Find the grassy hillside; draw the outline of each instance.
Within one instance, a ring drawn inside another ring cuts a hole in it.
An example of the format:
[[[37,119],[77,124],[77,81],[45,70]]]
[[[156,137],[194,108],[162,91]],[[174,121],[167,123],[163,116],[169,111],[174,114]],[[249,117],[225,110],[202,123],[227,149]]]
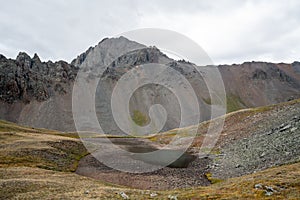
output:
[[[75,133],[63,133],[55,131],[25,127],[0,120],[0,199],[123,199],[119,192],[125,192],[132,199],[168,199],[168,195],[175,196],[179,199],[300,199],[300,162],[273,167],[251,174],[219,181],[214,181],[214,177],[207,174],[211,181],[217,183],[204,187],[164,191],[152,191],[138,190],[110,184],[77,175],[73,172],[76,168],[79,159],[88,153]],[[226,115],[224,129],[213,153],[217,155],[222,153],[223,148],[245,138],[250,138],[282,123],[298,112],[300,105],[300,99],[278,105],[238,111]],[[147,138],[162,144],[168,143],[177,132],[175,129],[168,132],[150,136]],[[196,149],[201,143],[206,129],[212,121],[201,123],[192,147]],[[188,130],[198,128],[193,126],[182,129],[177,137],[188,137]],[[151,193],[158,194],[151,198]]]
[[[298,199],[300,195],[300,163],[296,163],[266,170],[255,174],[235,178],[205,187],[166,191],[149,191],[137,190],[108,184],[71,173],[53,171],[36,168],[24,167],[18,167],[0,168],[0,199],[122,199],[119,193],[124,192],[132,199],[168,199],[169,195],[175,196],[179,199]],[[276,191],[270,196],[266,196],[266,186],[271,187]],[[263,188],[259,189],[254,188],[256,184],[261,184]],[[157,193],[156,197],[150,197],[150,193]]]
[[[299,99],[287,102],[268,106],[254,108],[244,109],[229,113],[225,115],[220,117],[220,118],[224,118],[224,126],[219,139],[217,143],[216,147],[219,147],[233,140],[237,140],[248,136],[259,131],[271,128],[276,125],[280,125],[282,122],[287,120],[287,115],[291,115],[291,116],[299,114],[300,103],[300,99]],[[209,125],[213,129],[219,118],[203,122],[198,125],[182,128],[176,129],[161,133],[153,135],[147,136],[150,140],[164,144],[168,144],[173,138],[175,136],[178,138],[185,138],[191,136],[190,132],[197,131],[196,139],[195,137],[192,147],[196,148],[201,146],[203,139],[207,132]]]
[[[8,122],[0,121],[0,167],[10,167],[12,166],[17,167],[19,166],[36,167],[61,171],[74,171],[80,158],[88,153],[79,139],[74,138],[74,134],[65,134],[55,131],[24,127]]]

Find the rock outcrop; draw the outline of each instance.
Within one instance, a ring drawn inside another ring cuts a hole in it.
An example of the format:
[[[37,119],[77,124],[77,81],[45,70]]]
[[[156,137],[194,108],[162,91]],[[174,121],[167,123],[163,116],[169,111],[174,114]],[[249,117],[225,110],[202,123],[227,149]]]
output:
[[[54,63],[50,61],[46,62],[42,62],[36,53],[31,59],[30,56],[23,52],[20,52],[16,59],[17,60],[7,59],[1,55],[0,58],[0,100],[10,104],[15,103],[18,101],[22,101],[25,103],[30,103],[30,101],[34,100],[42,102],[47,100],[57,92],[59,96],[71,91],[67,91],[67,87],[69,87],[70,82],[74,81],[78,70],[78,68],[63,61],[59,61]]]

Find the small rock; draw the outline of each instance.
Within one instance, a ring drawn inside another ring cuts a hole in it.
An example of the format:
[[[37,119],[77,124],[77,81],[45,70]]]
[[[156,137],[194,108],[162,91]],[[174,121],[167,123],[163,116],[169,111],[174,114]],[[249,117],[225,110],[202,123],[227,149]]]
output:
[[[262,189],[263,188],[262,184],[258,183],[260,184],[255,184],[254,188],[255,186],[255,189]]]
[[[273,134],[273,131],[269,131],[268,133],[267,131],[267,135],[269,135]]]
[[[293,132],[297,130],[298,128],[297,127],[293,127],[291,130],[291,132]]]
[[[272,193],[276,191],[270,186],[265,186],[266,191],[268,192],[272,192]]]
[[[265,156],[266,154],[264,151],[260,156],[261,158]]]
[[[283,186],[279,186],[281,185],[278,186],[279,190],[284,190],[287,189]]]
[[[129,198],[128,194],[127,196],[125,192],[121,192],[119,193],[123,199],[129,199]]]
[[[144,190],[146,191],[142,191],[142,194],[150,195],[148,194],[152,193],[148,190]]]
[[[159,194],[155,193],[152,193],[151,192],[150,197],[155,197]]]
[[[284,131],[290,128],[291,128],[291,124],[289,124],[280,129],[280,132]]]
[[[286,124],[281,124],[279,127],[280,129],[284,127],[285,125]]]
[[[178,200],[177,197],[177,195],[168,195],[168,199],[173,200]]]
[[[85,194],[89,194],[90,192],[91,191],[87,190],[83,193]]]
[[[270,196],[274,193],[272,192],[266,191],[265,194],[266,196]]]
[[[240,168],[241,166],[242,165],[238,164],[234,167],[236,168]]]

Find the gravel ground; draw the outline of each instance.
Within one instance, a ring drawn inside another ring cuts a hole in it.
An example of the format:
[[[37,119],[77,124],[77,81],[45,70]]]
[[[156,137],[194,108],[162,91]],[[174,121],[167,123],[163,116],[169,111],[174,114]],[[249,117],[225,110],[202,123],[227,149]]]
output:
[[[224,179],[253,173],[271,167],[289,163],[295,162],[300,160],[300,104],[295,104],[297,105],[284,107],[280,109],[274,110],[267,115],[269,116],[263,116],[257,115],[256,117],[262,119],[252,126],[258,126],[258,131],[252,133],[246,137],[226,144],[221,149],[221,153],[214,158],[214,163],[210,166],[213,176],[219,178]]]
[[[133,188],[158,190],[162,190],[180,188],[185,188],[195,186],[202,186],[210,184],[205,175],[208,164],[209,166],[210,159],[206,158],[201,159],[197,158],[193,161],[185,168],[175,168],[165,167],[156,171],[152,172],[142,173],[134,173],[122,172],[108,167],[100,162],[91,155],[89,155],[80,160],[78,167],[76,171],[77,174],[112,183],[120,185],[128,186]],[[134,145],[141,146],[141,144],[147,147],[152,146],[147,144],[147,141],[142,141],[139,139],[126,138],[128,139],[120,138],[118,139],[114,139],[114,143],[115,142],[123,145],[119,145],[121,146],[131,145],[131,149]],[[104,156],[110,157],[111,159],[113,156],[117,164],[119,161],[119,155],[108,147],[104,150],[97,152]],[[130,159],[128,159],[128,163],[123,163],[134,166],[136,163]],[[102,140],[97,140],[98,144],[100,144]],[[102,143],[102,147],[106,145]]]

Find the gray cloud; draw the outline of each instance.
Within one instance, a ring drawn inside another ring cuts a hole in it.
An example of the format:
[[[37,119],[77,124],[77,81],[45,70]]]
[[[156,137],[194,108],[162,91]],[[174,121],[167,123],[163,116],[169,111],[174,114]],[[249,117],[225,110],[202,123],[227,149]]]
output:
[[[15,57],[19,51],[25,51],[32,55],[35,51],[45,60],[51,59],[55,60],[62,59],[70,61],[80,53],[98,42],[104,37],[110,37],[133,29],[150,27],[157,28],[164,28],[176,31],[186,35],[200,44],[208,53],[216,63],[229,63],[256,60],[292,62],[299,59],[300,51],[300,16],[299,12],[300,4],[297,0],[283,1],[279,0],[269,1],[250,0],[246,1],[232,0],[206,1],[193,1],[155,0],[151,1],[125,0],[100,1],[96,0],[68,0],[14,0],[1,2],[0,13],[0,53],[10,57]]]

